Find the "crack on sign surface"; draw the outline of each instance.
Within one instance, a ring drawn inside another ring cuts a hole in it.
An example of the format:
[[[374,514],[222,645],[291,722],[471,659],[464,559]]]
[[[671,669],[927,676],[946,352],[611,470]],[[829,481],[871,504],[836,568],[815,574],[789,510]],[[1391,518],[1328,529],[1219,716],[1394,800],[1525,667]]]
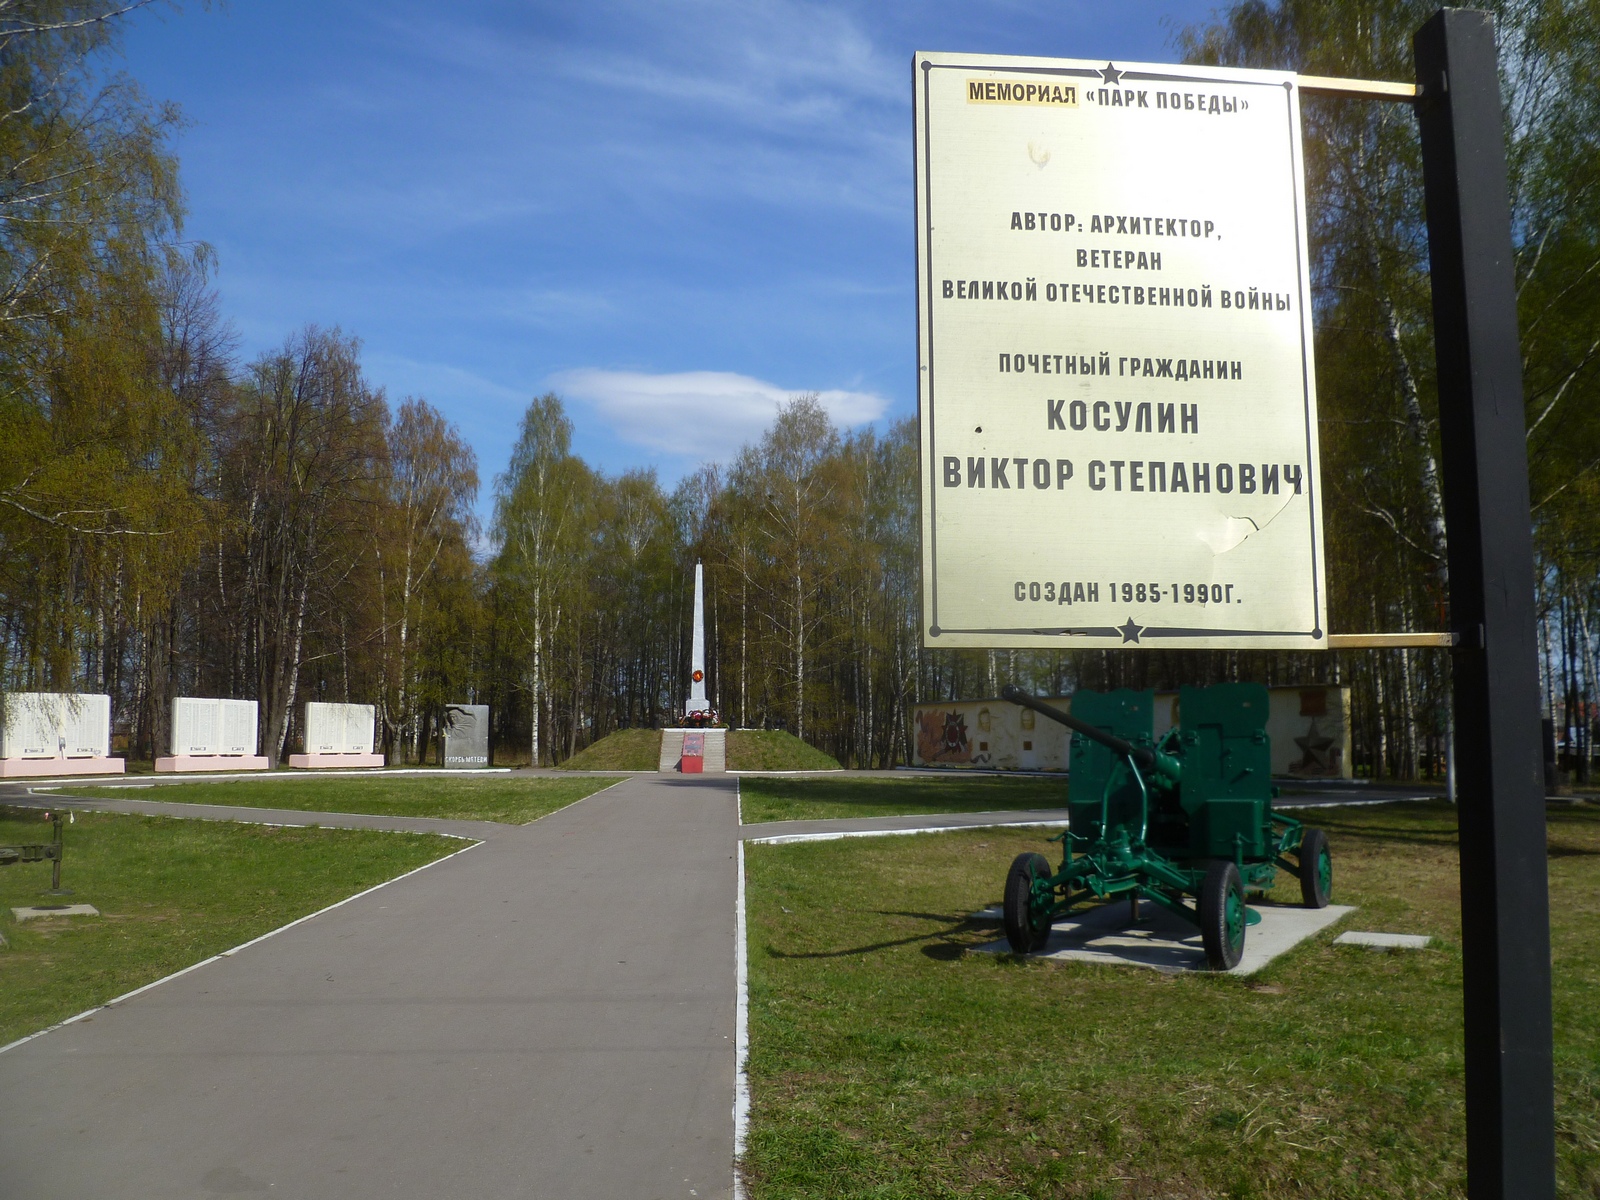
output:
[[[1272,514],[1260,523],[1249,517],[1221,516],[1197,530],[1196,537],[1209,547],[1215,557],[1232,551],[1251,537],[1270,526],[1288,507],[1295,494],[1290,493]]]

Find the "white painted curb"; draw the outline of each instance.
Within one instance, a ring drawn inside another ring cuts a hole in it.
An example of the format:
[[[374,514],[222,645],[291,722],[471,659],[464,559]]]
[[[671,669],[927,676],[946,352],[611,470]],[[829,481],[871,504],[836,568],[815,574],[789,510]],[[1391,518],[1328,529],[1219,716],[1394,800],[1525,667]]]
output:
[[[737,845],[736,864],[737,874],[736,897],[736,996],[735,1083],[733,1109],[734,1133],[734,1173],[732,1194],[735,1200],[744,1200],[745,1195],[738,1167],[746,1148],[749,1122],[750,1096],[747,1068],[749,1039],[748,1016],[748,957],[746,919],[744,845],[741,840]],[[736,789],[736,806],[742,818],[742,801]]]
[[[1420,795],[1394,796],[1378,799],[1362,799],[1296,803],[1292,797],[1286,802],[1280,798],[1273,801],[1273,809],[1278,810],[1289,809],[1303,811],[1349,807],[1361,807],[1424,801],[1441,798],[1434,795]]]
[[[775,835],[744,839],[741,844],[781,845],[805,842],[840,840],[850,838],[889,836],[1003,828],[1051,827],[1064,827],[1069,823],[1065,820],[1031,820],[1019,822],[1001,822],[978,824],[920,827],[899,829],[834,831],[825,832]]]

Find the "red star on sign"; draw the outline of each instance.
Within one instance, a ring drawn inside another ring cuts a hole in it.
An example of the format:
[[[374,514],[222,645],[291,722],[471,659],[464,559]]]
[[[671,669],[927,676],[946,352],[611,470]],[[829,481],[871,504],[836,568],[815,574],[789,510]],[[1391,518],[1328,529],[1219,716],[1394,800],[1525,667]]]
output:
[[[704,677],[703,671],[695,670],[692,674],[692,680],[697,683],[702,681]]]

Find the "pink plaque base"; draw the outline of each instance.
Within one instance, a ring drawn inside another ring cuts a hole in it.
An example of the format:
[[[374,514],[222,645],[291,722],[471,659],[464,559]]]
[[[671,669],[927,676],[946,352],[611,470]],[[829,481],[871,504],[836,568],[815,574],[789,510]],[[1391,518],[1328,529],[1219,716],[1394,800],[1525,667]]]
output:
[[[290,767],[304,769],[355,768],[383,767],[386,763],[382,754],[292,754],[289,760]]]
[[[0,778],[125,774],[125,760],[118,758],[71,758],[67,759],[0,759]]]
[[[154,768],[157,773],[221,772],[256,770],[266,770],[271,766],[266,756],[213,755],[209,756],[183,756],[161,757],[156,759]]]

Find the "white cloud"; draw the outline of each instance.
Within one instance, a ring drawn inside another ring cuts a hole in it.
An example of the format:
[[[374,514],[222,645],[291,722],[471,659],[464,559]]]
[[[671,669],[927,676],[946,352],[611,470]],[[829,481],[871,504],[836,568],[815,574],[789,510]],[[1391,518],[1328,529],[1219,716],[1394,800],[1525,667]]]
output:
[[[757,441],[771,424],[779,405],[805,389],[790,389],[737,373],[706,371],[660,374],[585,369],[561,372],[550,381],[563,394],[592,408],[622,441],[663,453],[688,456],[700,461],[727,461],[747,444]],[[887,411],[889,400],[874,393],[839,390],[816,390],[818,400],[836,424],[849,429],[876,420]]]

